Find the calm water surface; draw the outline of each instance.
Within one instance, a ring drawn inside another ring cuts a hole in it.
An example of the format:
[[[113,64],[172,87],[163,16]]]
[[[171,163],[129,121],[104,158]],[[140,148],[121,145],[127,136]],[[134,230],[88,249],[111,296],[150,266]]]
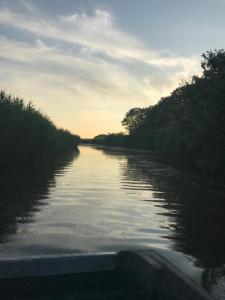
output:
[[[173,254],[180,264],[184,264],[192,275],[199,278],[204,287],[219,299],[225,299],[223,294],[225,290],[225,241],[224,237],[225,227],[225,202],[224,195],[211,189],[205,184],[200,184],[187,178],[171,168],[158,162],[152,155],[146,152],[128,150],[117,148],[109,148],[85,146],[79,146],[79,153],[63,157],[59,161],[49,162],[38,166],[32,170],[0,177],[0,249],[1,257],[56,253],[109,251],[132,248],[156,247]]]

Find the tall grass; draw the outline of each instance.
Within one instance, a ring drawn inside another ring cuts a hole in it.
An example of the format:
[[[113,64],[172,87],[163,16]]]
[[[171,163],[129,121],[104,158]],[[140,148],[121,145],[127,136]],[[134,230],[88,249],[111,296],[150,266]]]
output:
[[[69,131],[62,129],[58,129],[50,119],[44,114],[35,108],[31,102],[25,104],[23,100],[5,93],[1,90],[0,95],[0,167],[5,167],[10,168],[14,166],[25,165],[44,157],[58,154],[75,148],[79,142],[79,137],[70,133]]]

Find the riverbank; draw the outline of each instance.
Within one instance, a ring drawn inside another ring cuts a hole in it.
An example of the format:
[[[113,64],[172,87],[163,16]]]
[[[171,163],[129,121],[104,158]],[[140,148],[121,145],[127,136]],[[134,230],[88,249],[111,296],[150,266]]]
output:
[[[0,168],[8,170],[17,169],[37,162],[45,158],[50,158],[75,149],[78,145],[80,141],[79,136],[73,134],[67,130],[61,128],[57,128],[53,122],[43,113],[36,109],[32,103],[25,104],[24,100],[7,94],[1,90],[0,95],[0,142]]]
[[[88,141],[97,144],[102,144],[108,146],[120,146],[155,151],[165,163],[215,182],[221,182],[224,186],[225,178],[225,140],[224,136],[225,120],[225,103],[224,99],[225,91],[225,50],[220,50],[208,51],[202,55],[202,75],[194,76],[189,80],[185,81],[175,89],[166,97],[161,98],[156,104],[148,107],[140,108],[135,107],[130,109],[125,115],[121,123],[126,130],[127,134],[122,133],[98,134],[94,139]]]

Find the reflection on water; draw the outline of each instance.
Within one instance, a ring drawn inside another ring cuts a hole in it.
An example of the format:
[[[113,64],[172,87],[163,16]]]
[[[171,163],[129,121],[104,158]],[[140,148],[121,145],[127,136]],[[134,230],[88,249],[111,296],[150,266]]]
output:
[[[41,207],[47,204],[45,200],[48,199],[51,188],[55,187],[55,176],[59,176],[61,171],[66,169],[69,163],[77,157],[79,153],[77,150],[75,153],[68,153],[58,158],[52,158],[45,161],[41,161],[34,165],[32,169],[23,170],[16,173],[4,174],[0,174],[0,243],[5,243],[9,240],[11,235],[18,233],[19,229],[19,225],[32,222],[35,212],[41,211],[44,207]]]
[[[207,185],[197,183],[188,179],[177,171],[158,162],[156,158],[146,152],[126,150],[117,148],[106,148],[81,146],[79,155],[74,157],[68,156],[56,162],[45,164],[34,169],[31,174],[12,175],[1,179],[0,224],[0,249],[2,256],[40,254],[61,252],[114,250],[154,246],[159,248],[174,250],[192,256],[196,266],[203,269],[202,284],[220,298],[224,289],[225,240],[224,242],[225,214],[224,195],[211,190]]]

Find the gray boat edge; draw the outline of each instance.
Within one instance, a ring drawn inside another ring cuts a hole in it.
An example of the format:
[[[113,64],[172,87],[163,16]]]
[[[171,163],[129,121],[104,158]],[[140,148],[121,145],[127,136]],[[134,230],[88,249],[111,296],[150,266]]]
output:
[[[212,299],[204,289],[199,286],[184,272],[178,268],[161,254],[159,254],[156,250],[150,249],[147,250],[127,251],[105,253],[66,254],[58,255],[33,256],[28,258],[13,258],[0,260],[0,280],[5,279],[21,278],[45,276],[69,274],[87,273],[96,272],[113,271],[117,269],[123,270],[125,266],[128,272],[133,271],[142,272],[142,266],[153,269],[157,273],[162,272],[167,281],[176,285],[179,291],[180,286],[180,282],[184,289],[191,288],[194,293],[199,295],[198,299],[203,299],[208,300]],[[148,280],[149,273],[145,271],[145,274]]]

